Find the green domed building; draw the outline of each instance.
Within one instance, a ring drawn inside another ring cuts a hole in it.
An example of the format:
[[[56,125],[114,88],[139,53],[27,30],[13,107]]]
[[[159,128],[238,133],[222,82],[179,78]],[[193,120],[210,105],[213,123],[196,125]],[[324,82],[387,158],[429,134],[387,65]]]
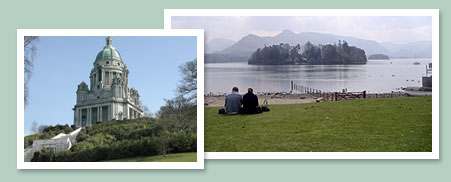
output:
[[[73,109],[74,111],[74,124],[78,127],[92,126],[101,121],[106,121],[114,119],[118,120],[138,118],[142,116],[143,111],[140,105],[139,98],[139,94],[137,90],[133,88],[129,88],[128,81],[128,77],[129,71],[123,61],[120,54],[112,45],[112,37],[106,37],[106,45],[97,55],[90,74],[90,87],[84,81],[78,85],[77,94],[77,102]]]

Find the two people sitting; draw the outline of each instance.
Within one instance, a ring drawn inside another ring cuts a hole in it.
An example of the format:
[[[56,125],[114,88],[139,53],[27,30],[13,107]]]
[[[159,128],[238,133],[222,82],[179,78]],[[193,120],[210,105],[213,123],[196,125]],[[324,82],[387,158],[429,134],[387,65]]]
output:
[[[262,113],[262,109],[259,107],[258,98],[253,92],[253,88],[248,88],[248,92],[244,95],[242,96],[237,92],[239,91],[237,87],[233,87],[232,92],[232,93],[227,95],[225,99],[225,110],[221,111],[220,109],[219,113],[222,114],[253,114]]]

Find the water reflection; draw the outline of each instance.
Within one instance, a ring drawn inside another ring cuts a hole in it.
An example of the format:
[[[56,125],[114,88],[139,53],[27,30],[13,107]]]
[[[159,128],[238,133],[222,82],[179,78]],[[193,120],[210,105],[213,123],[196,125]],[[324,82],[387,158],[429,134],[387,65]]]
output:
[[[370,61],[365,65],[247,65],[247,63],[223,63],[205,64],[205,93],[214,92],[229,92],[233,86],[238,86],[243,93],[247,88],[251,87],[260,92],[289,91],[290,87],[290,81],[292,80],[301,85],[326,91],[339,91],[346,88],[350,91],[388,92],[395,91],[401,87],[414,86],[421,86],[421,77],[425,71],[424,65],[432,61],[429,59],[392,59],[394,60],[376,61]],[[413,65],[413,61],[419,61],[422,65]]]

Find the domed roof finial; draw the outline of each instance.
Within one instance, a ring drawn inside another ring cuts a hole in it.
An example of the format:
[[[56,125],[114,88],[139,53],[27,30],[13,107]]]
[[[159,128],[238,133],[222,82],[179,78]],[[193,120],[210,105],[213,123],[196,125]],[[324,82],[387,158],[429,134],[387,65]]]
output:
[[[106,45],[108,46],[112,46],[112,39],[109,35],[106,39]]]
[[[106,40],[106,46],[104,46],[103,50],[102,50],[98,53],[95,61],[102,60],[107,60],[105,59],[111,60],[109,59],[114,59],[122,61],[121,57],[119,53],[112,45],[112,38],[108,36],[105,40]]]

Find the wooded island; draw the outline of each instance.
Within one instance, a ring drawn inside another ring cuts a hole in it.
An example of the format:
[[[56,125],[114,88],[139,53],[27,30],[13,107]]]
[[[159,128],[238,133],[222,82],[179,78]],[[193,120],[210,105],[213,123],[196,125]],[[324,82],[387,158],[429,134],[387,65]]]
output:
[[[368,58],[368,59],[373,60],[388,60],[390,59],[389,56],[382,54],[372,54],[374,55],[370,55]]]
[[[303,47],[298,44],[292,47],[291,45],[282,43],[278,45],[266,46],[263,48],[259,48],[254,52],[252,53],[251,57],[248,61],[248,64],[255,65],[284,65],[299,64],[316,65],[339,64],[366,64],[367,60],[364,50],[354,46],[349,46],[346,41],[339,41],[338,44],[314,45],[308,41]]]

